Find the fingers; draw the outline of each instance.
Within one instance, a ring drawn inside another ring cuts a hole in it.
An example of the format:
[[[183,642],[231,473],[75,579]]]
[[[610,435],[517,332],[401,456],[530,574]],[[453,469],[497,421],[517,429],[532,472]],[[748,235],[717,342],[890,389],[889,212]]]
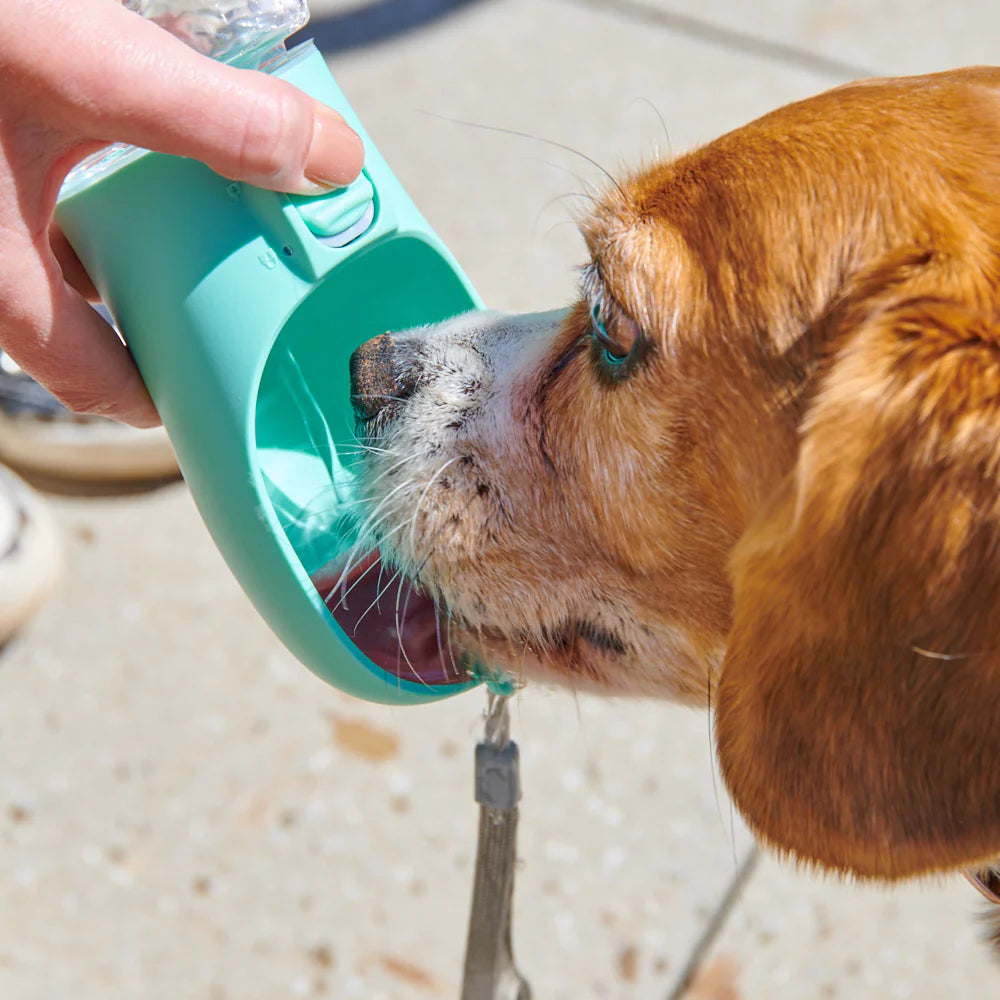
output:
[[[81,295],[62,281],[53,262],[51,268],[20,268],[9,286],[0,280],[0,329],[3,333],[3,348],[23,370],[58,398],[65,405],[76,412],[105,416],[139,427],[155,426],[161,421],[129,353],[117,335]]]
[[[67,283],[90,302],[98,302],[100,297],[90,277],[85,270],[82,263],[63,232],[56,224],[52,223],[49,229],[49,238],[52,251]]]
[[[360,139],[340,116],[286,82],[261,73],[235,69],[202,56],[160,28],[108,0],[67,0],[60,4],[37,7],[35,17],[52,21],[49,37],[57,37],[57,27],[75,16],[74,38],[57,59],[37,60],[37,50],[22,56],[22,62],[34,61],[28,71],[44,100],[80,138],[123,141],[177,155],[200,159],[222,175],[271,189],[305,193],[349,183],[361,170],[365,153]],[[18,5],[24,0],[4,0]]]
[[[337,114],[280,79],[219,64],[196,53],[162,29],[128,11],[113,0],[0,0],[0,79],[14,82],[0,87],[0,248],[8,264],[0,273],[0,337],[12,358],[74,411],[110,416],[137,426],[155,425],[160,420],[124,345],[70,284],[90,295],[92,288],[60,234],[47,237],[56,192],[67,169],[90,144],[119,141],[203,161],[224,176],[284,192],[313,193],[349,183],[361,171],[365,153],[360,139]]]
[[[41,347],[27,339],[23,342],[13,337],[8,338],[6,348],[13,359],[38,382],[43,385],[66,406],[75,412],[108,417],[138,427],[151,427],[160,424],[160,418],[130,355],[114,331],[87,302],[70,289],[66,287],[50,337]]]

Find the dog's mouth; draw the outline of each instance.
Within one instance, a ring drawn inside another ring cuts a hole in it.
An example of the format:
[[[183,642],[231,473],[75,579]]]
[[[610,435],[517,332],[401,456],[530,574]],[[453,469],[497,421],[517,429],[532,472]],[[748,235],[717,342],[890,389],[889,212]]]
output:
[[[462,651],[451,642],[449,623],[434,601],[406,579],[385,567],[377,548],[344,571],[344,567],[331,564],[313,576],[312,581],[327,607],[348,636],[365,656],[388,674],[403,679],[434,686],[466,683],[471,680]]]

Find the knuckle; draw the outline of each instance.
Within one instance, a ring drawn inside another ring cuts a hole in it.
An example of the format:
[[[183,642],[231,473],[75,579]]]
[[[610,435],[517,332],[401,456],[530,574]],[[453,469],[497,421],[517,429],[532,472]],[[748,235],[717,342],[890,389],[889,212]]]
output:
[[[50,376],[38,378],[39,382],[64,406],[75,413],[102,416],[108,414],[111,410],[108,399],[95,392],[95,387],[89,383],[70,379]]]
[[[252,105],[244,126],[241,143],[240,167],[245,176],[277,185],[301,172],[312,137],[312,113],[306,97],[293,88],[283,86],[260,93]]]

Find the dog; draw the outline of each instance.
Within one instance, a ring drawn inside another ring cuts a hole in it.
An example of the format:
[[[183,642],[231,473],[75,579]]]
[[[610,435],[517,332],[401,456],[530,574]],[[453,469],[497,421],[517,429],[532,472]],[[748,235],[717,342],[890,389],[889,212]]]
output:
[[[366,454],[358,474],[365,532],[374,549],[440,610],[423,638],[519,678],[711,705],[721,773],[738,809],[760,840],[809,864],[866,879],[889,881],[941,871],[978,870],[988,891],[1000,838],[1000,69],[971,68],[932,76],[859,81],[786,106],[687,154],[612,180],[580,226],[589,252],[575,305],[557,312],[527,316],[480,312],[368,341],[351,360],[352,397]]]

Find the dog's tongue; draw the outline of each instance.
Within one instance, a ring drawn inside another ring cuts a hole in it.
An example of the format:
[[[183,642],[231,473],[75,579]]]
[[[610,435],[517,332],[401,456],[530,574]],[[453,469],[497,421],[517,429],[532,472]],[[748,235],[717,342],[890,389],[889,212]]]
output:
[[[435,603],[402,578],[386,586],[392,574],[382,574],[380,554],[375,550],[357,563],[343,579],[340,568],[326,567],[312,578],[313,584],[346,634],[370,660],[391,675],[431,685],[443,685],[467,682],[470,678],[460,665],[461,657],[448,641],[447,623],[440,615]]]

